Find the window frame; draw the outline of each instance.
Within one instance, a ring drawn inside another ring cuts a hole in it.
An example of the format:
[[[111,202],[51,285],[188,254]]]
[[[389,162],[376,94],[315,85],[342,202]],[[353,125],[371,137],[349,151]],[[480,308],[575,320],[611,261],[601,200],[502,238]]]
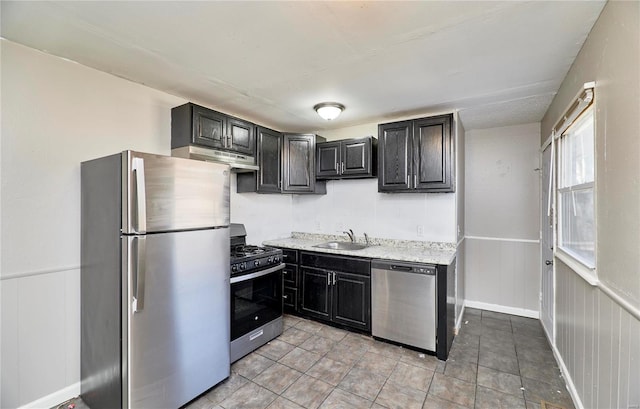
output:
[[[554,139],[557,144],[556,169],[556,180],[554,192],[556,198],[555,202],[557,207],[555,223],[556,227],[554,255],[570,267],[589,282],[593,284],[597,283],[596,263],[597,251],[596,175],[596,158],[595,151],[596,129],[596,113],[594,101],[594,83],[587,83],[553,130],[555,135]],[[565,222],[563,204],[568,192],[575,199],[574,195],[579,192],[590,192],[593,196],[593,259],[585,257],[563,243],[563,226]],[[593,180],[575,184],[567,183],[566,162],[564,156],[567,140],[574,124],[578,124],[587,115],[592,115],[593,136]]]

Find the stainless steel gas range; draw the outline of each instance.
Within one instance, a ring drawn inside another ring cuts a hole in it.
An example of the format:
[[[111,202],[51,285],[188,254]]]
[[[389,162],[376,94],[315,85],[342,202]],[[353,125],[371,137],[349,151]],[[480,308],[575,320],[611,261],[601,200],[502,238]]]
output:
[[[283,323],[282,319],[283,307],[282,291],[283,287],[282,271],[285,266],[282,262],[282,250],[274,248],[246,245],[246,230],[243,224],[231,224],[231,327],[231,336],[230,359],[234,362],[281,334],[283,330]]]

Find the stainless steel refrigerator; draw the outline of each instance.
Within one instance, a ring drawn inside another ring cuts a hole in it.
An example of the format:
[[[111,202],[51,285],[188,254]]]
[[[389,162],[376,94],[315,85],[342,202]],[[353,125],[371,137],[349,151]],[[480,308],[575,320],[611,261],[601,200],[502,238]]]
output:
[[[227,165],[128,151],[85,162],[81,166],[81,396],[91,409],[110,408],[178,408],[229,376],[230,311],[229,214],[229,169]]]

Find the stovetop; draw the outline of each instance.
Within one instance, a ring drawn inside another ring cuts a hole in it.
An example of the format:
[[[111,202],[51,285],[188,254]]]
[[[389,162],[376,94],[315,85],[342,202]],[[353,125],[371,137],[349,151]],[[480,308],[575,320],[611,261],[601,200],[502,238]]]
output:
[[[231,259],[238,259],[251,256],[258,255],[265,253],[269,253],[276,249],[269,247],[263,247],[252,245],[238,245],[231,248]]]
[[[248,245],[237,246],[231,249],[231,276],[262,270],[282,263],[282,250],[270,247],[263,247]]]
[[[282,250],[272,247],[262,247],[254,245],[246,245],[246,231],[243,224],[231,224],[231,231],[230,259],[231,267],[231,276],[246,274],[255,271],[263,270],[282,263]]]

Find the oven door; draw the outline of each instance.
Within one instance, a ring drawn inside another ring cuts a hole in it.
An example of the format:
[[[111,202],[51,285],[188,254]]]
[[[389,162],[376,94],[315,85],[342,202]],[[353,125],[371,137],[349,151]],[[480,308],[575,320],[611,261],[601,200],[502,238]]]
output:
[[[283,312],[283,300],[282,296],[283,284],[282,271],[286,265],[282,264],[274,267],[240,276],[231,277],[231,337],[232,341],[248,333],[281,316]]]

